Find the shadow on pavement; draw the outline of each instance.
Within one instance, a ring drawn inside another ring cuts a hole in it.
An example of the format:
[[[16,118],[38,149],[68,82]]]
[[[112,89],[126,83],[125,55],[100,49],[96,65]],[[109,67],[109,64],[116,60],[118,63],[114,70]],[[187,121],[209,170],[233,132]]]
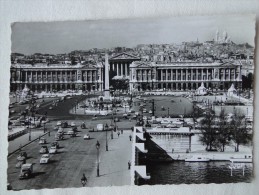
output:
[[[37,176],[45,174],[47,172],[34,172],[32,175],[32,177],[37,177]]]
[[[100,173],[100,177],[104,176],[118,173],[122,172],[131,171],[127,169],[122,169],[124,170],[121,170],[109,173],[101,174]]]

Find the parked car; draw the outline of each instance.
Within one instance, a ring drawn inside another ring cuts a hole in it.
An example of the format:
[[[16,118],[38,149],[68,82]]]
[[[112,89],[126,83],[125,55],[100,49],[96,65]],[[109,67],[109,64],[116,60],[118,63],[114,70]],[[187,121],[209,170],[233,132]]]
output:
[[[51,146],[49,150],[50,155],[51,154],[53,154],[57,153],[57,146]]]
[[[39,152],[40,154],[44,154],[49,152],[47,146],[42,146]]]
[[[27,157],[27,153],[26,152],[22,152],[18,155],[17,160],[19,161],[26,160]]]
[[[39,144],[46,144],[47,142],[45,138],[40,138]]]
[[[49,163],[50,157],[50,155],[49,154],[46,154],[42,155],[42,156],[40,160],[40,164],[45,164]]]
[[[56,146],[58,150],[59,146],[59,143],[56,141],[52,143],[51,146]]]
[[[31,177],[33,173],[33,164],[23,164],[21,168],[20,175],[19,174],[19,179],[27,179]]]

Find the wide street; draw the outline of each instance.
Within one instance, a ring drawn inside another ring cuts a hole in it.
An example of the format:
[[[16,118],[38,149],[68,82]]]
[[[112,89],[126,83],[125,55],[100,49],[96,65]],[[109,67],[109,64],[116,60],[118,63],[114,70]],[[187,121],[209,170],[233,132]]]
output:
[[[118,137],[117,133],[113,132],[113,139],[111,139],[111,131],[107,131],[108,151],[106,151],[106,131],[96,131],[96,125],[100,123],[111,125],[111,116],[102,117],[102,120],[91,120],[92,116],[72,115],[67,112],[74,106],[76,101],[85,99],[85,96],[74,96],[73,98],[60,103],[52,110],[48,110],[51,101],[46,101],[39,110],[39,114],[43,114],[47,111],[47,117],[52,121],[46,124],[47,130],[50,130],[50,135],[46,135],[48,149],[53,141],[56,133],[53,129],[58,120],[64,121],[65,119],[70,125],[72,121],[76,123],[79,131],[76,137],[71,137],[65,134],[65,139],[59,142],[60,147],[57,154],[51,154],[51,161],[47,164],[39,164],[41,156],[39,152],[41,145],[36,141],[21,149],[27,152],[28,156],[26,163],[33,163],[33,177],[29,179],[19,180],[20,168],[16,168],[18,152],[12,155],[8,159],[8,181],[12,186],[14,190],[25,189],[36,189],[62,187],[80,187],[82,185],[80,180],[84,172],[88,180],[87,186],[127,185],[130,185],[130,172],[127,166],[128,161],[131,160],[131,143],[128,136],[132,133],[130,130],[124,132]],[[10,143],[9,152],[13,151],[15,147],[28,143],[28,133],[8,143]],[[100,177],[97,177],[97,150],[96,145],[97,139],[100,143]],[[131,122],[127,121],[126,126],[121,122],[117,123],[119,128],[129,128],[134,125],[135,121]],[[36,129],[32,129],[32,134],[36,135],[42,134],[42,130]],[[90,140],[84,140],[82,136],[89,133],[91,138]],[[80,126],[83,120],[86,123],[87,129],[81,129]],[[63,129],[66,133],[71,127]],[[95,132],[88,132],[94,128]],[[37,137],[34,135],[33,139]]]

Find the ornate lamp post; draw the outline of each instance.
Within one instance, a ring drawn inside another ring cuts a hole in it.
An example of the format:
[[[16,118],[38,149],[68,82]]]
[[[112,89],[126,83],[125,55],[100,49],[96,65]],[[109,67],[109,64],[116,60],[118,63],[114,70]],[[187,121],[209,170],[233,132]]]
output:
[[[108,151],[108,141],[107,137],[108,125],[106,123],[105,127],[106,135],[106,151]]]
[[[97,152],[97,177],[99,177],[99,154],[100,144],[97,140],[96,146]]]

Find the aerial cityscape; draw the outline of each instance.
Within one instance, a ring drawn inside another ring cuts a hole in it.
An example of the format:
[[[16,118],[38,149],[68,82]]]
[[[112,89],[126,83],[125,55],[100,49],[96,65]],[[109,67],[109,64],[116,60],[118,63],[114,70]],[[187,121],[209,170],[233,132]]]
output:
[[[212,39],[201,41],[197,38],[179,43],[155,43],[155,36],[150,44],[140,43],[133,46],[119,46],[107,48],[95,48],[74,50],[66,53],[40,53],[26,54],[15,52],[11,53],[10,82],[10,93],[8,139],[9,143],[8,154],[8,190],[80,187],[136,185],[222,183],[252,182],[253,177],[252,151],[253,123],[253,102],[254,46],[247,42],[238,43],[231,39],[233,35],[220,28],[211,35]],[[107,30],[114,32],[112,28]]]

